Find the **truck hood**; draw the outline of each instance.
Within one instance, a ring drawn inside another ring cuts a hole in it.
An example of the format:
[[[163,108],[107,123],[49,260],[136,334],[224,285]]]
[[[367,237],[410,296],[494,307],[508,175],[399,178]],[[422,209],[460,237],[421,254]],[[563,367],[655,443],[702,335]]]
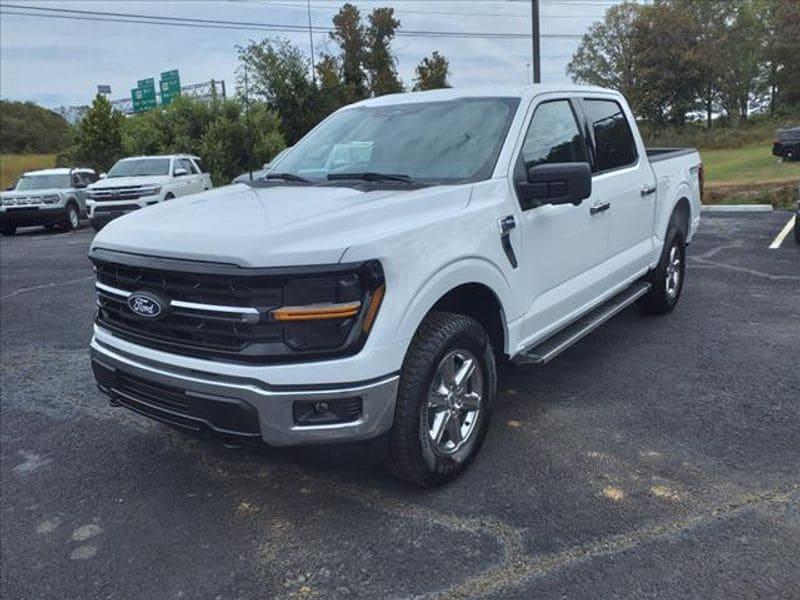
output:
[[[89,185],[86,189],[109,188],[116,188],[136,186],[151,184],[162,185],[169,180],[169,176],[165,175],[159,176],[146,176],[124,177],[117,177],[101,179]]]
[[[22,191],[16,191],[18,190],[0,192],[0,198],[4,199],[7,198],[20,198],[39,197],[49,195],[61,194],[69,191],[69,189],[57,188],[52,188],[48,189],[41,189]]]
[[[396,188],[389,190],[361,191],[346,187],[283,186],[256,188],[243,184],[236,184],[166,202],[133,212],[110,223],[93,239],[92,247],[154,256],[227,263],[248,267],[293,266],[337,263],[351,245],[373,240],[391,230],[437,219],[444,219],[465,207],[468,202],[471,186],[467,185],[411,189]]]

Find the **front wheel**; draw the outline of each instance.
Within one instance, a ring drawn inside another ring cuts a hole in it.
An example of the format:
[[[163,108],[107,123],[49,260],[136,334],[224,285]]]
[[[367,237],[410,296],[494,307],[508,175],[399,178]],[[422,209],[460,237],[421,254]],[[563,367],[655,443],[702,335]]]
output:
[[[496,391],[496,375],[494,354],[486,331],[476,320],[460,314],[436,312],[427,316],[413,338],[402,367],[393,428],[390,434],[390,446],[387,466],[392,473],[416,485],[429,486],[446,483],[462,473],[478,452],[486,435]]]
[[[652,270],[647,279],[652,285],[651,290],[639,300],[638,304],[644,311],[654,314],[664,314],[672,311],[677,304],[682,292],[685,274],[685,241],[682,232],[676,226],[672,225],[668,229],[664,247],[658,265]]]
[[[785,162],[790,162],[797,161],[800,157],[800,150],[793,148],[788,148],[783,151],[782,157]]]
[[[65,219],[63,224],[63,228],[67,231],[73,231],[77,230],[80,224],[80,218],[77,206],[71,203],[67,205],[65,215]]]

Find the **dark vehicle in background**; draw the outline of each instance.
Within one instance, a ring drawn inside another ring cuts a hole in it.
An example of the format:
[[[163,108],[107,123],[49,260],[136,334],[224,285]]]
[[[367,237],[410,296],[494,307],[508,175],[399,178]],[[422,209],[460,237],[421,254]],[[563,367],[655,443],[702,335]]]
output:
[[[800,127],[794,127],[777,131],[776,138],[773,145],[772,154],[780,157],[787,162],[800,160]]]
[[[86,168],[55,168],[28,172],[22,175],[14,187],[0,194],[0,231],[4,235],[13,235],[18,227],[43,226],[49,228],[60,227],[68,231],[76,230],[79,226],[81,217],[86,215],[86,187],[98,179],[94,170]]]

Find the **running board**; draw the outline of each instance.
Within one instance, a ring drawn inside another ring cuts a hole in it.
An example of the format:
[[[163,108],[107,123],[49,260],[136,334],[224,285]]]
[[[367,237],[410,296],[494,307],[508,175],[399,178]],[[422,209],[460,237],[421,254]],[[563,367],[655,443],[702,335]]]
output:
[[[512,361],[518,364],[527,364],[544,365],[607,321],[647,293],[651,287],[650,282],[638,281],[580,319],[516,356]]]

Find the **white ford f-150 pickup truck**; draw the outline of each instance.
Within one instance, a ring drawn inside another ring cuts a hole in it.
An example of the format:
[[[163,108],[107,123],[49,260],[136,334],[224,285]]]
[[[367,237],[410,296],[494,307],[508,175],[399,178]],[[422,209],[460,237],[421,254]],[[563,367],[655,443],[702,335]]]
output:
[[[229,441],[252,440],[274,445],[316,444],[380,438],[388,443],[386,463],[395,474],[420,485],[442,484],[462,472],[485,440],[497,387],[496,360],[543,364],[634,301],[647,313],[667,313],[677,305],[684,284],[685,251],[699,225],[702,167],[696,150],[645,148],[627,103],[620,94],[599,88],[536,85],[520,89],[471,92],[456,89],[378,97],[338,110],[305,136],[260,182],[233,185],[137,211],[111,223],[91,242],[90,257],[95,269],[98,309],[91,348],[94,377],[112,402],[181,429],[218,434]]]
[[[110,221],[129,212],[178,197],[209,190],[213,187],[211,177],[197,156],[177,154],[177,155],[132,157],[119,160],[106,174],[101,174],[101,179],[88,187],[87,194],[87,207],[91,224],[97,232]]]

